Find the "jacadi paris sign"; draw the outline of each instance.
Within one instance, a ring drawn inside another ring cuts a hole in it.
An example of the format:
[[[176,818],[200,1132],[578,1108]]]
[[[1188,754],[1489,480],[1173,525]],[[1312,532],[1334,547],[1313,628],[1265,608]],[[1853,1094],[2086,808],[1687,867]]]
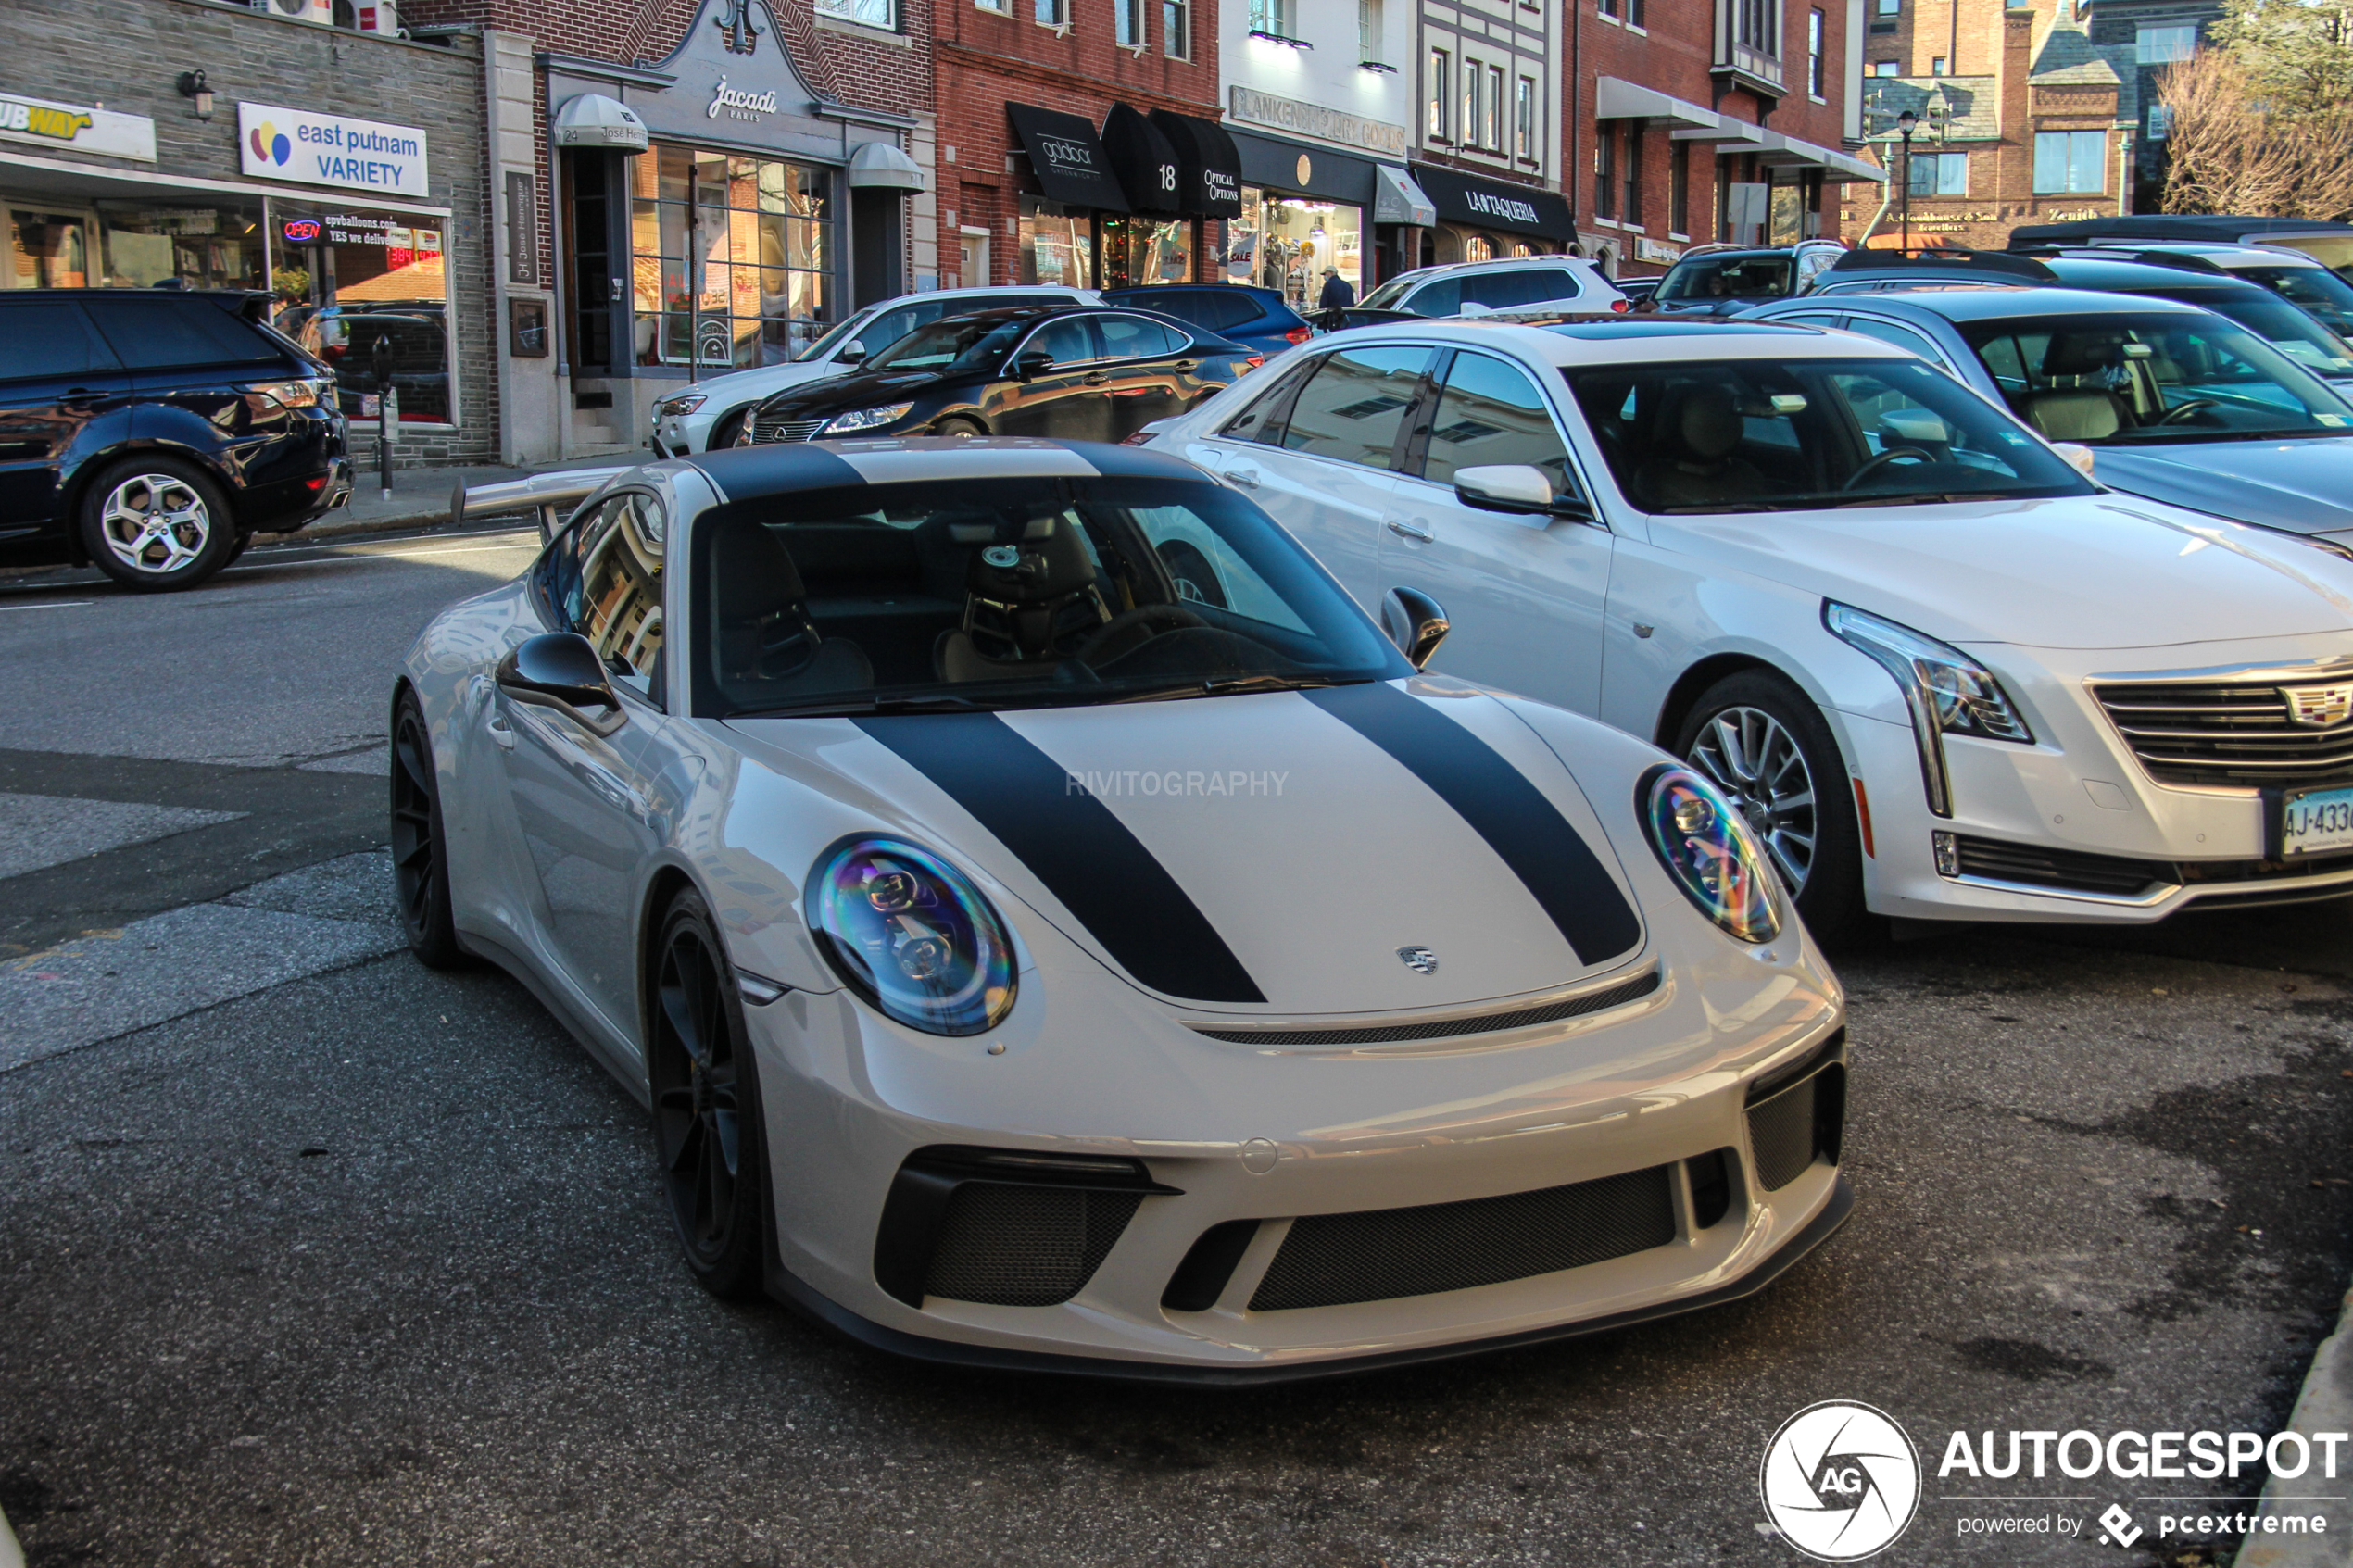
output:
[[[248,175],[326,186],[417,197],[428,194],[426,132],[415,128],[240,101],[238,128],[243,171]]]

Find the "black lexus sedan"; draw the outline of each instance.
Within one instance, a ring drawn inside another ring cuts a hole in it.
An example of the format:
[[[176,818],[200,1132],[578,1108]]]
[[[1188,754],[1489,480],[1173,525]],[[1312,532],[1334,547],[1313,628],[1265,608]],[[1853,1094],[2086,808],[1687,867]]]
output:
[[[1157,313],[1078,306],[1002,307],[948,317],[912,332],[865,362],[857,372],[793,386],[767,399],[746,422],[737,445],[892,435],[958,437],[1009,435],[1119,442],[1151,421],[1176,415],[1230,384],[1265,358],[1242,345]]]

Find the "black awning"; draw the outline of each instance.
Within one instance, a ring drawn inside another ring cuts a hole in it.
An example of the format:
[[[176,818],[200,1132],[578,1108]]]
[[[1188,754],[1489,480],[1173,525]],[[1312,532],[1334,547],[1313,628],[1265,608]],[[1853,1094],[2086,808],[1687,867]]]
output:
[[[1126,213],[1129,207],[1105,149],[1093,126],[1079,117],[1024,105],[1008,104],[1006,112],[1027,155],[1043,194],[1053,202]]]
[[[1430,198],[1441,220],[1534,236],[1564,244],[1575,240],[1574,221],[1567,203],[1560,194],[1533,187],[1480,179],[1438,166],[1416,163],[1412,168],[1414,179]]]
[[[1112,169],[1126,194],[1130,212],[1173,217],[1189,210],[1181,204],[1182,169],[1176,151],[1144,115],[1125,103],[1116,103],[1108,112],[1101,135]]]
[[[1234,142],[1223,126],[1210,119],[1156,109],[1149,119],[1175,151],[1180,167],[1179,193],[1183,212],[1205,218],[1231,219],[1240,216],[1240,157]]]

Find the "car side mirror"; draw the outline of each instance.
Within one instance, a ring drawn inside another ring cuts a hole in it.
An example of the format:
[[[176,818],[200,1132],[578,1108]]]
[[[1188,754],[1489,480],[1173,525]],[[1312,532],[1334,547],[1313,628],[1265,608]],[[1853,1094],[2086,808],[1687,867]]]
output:
[[[837,362],[847,365],[856,365],[868,358],[868,352],[861,341],[852,340],[837,350],[834,357]]]
[[[1026,382],[1052,368],[1054,360],[1051,353],[1042,349],[1029,349],[1019,354],[1014,362],[1015,374],[1020,381]]]
[[[2095,478],[2095,453],[2093,448],[2084,445],[2070,442],[2053,443],[2053,449],[2087,478]]]
[[[1556,496],[1550,476],[1532,465],[1509,464],[1468,467],[1455,470],[1453,484],[1457,499],[1466,507],[1535,520],[1539,525],[1557,518],[1591,522],[1595,516],[1584,502],[1573,496]]]
[[[1416,590],[1401,586],[1389,591],[1381,603],[1382,628],[1417,671],[1426,668],[1451,629],[1445,613],[1434,599]]]
[[[558,709],[598,735],[610,735],[626,720],[598,652],[585,637],[574,633],[550,633],[531,637],[510,651],[496,668],[495,680],[499,689],[517,701]]]

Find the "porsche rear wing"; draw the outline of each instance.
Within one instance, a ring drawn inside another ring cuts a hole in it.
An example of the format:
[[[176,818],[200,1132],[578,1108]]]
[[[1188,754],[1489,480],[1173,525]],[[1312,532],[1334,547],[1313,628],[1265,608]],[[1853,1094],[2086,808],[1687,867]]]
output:
[[[636,464],[551,471],[518,480],[469,487],[462,476],[456,483],[450,496],[450,522],[457,525],[473,519],[529,512],[535,514],[543,542],[550,538],[573,509],[607,482]]]

